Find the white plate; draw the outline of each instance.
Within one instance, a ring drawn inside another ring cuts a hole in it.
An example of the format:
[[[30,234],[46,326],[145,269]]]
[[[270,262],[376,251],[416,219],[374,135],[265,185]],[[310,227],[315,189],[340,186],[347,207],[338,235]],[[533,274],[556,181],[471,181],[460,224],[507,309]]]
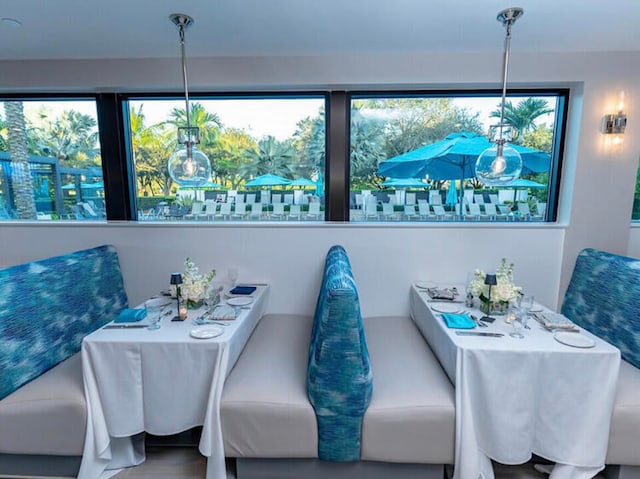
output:
[[[235,296],[226,300],[227,304],[234,306],[242,306],[251,304],[253,302],[253,298],[245,296]]]
[[[579,333],[571,332],[556,332],[554,335],[554,339],[559,342],[566,345],[579,348],[590,348],[595,346],[595,342],[594,340]]]
[[[208,339],[218,337],[224,333],[224,328],[219,326],[206,326],[208,327],[197,328],[190,330],[190,336],[197,339]]]
[[[428,289],[437,287],[436,283],[432,281],[417,281],[415,284],[416,287],[420,289]]]
[[[453,304],[441,303],[431,304],[431,309],[436,312],[443,313],[462,313],[463,311],[459,305]]]

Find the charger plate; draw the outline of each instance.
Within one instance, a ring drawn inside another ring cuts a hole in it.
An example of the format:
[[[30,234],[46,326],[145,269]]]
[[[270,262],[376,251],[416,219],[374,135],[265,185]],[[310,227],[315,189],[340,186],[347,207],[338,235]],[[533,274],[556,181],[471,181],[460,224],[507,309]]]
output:
[[[190,336],[197,339],[209,339],[217,337],[224,333],[224,328],[220,326],[207,326],[205,327],[197,328],[190,330]]]
[[[579,333],[571,332],[561,331],[554,333],[554,339],[559,342],[568,346],[579,348],[591,348],[595,346],[595,341],[592,339]]]

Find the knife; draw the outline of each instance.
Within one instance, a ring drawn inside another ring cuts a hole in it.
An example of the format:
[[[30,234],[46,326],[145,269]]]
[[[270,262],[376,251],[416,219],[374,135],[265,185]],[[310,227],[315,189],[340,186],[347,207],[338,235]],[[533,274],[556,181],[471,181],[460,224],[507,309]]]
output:
[[[461,336],[478,336],[497,337],[501,337],[505,335],[501,333],[484,332],[470,331],[469,331],[455,331],[455,334]]]
[[[146,324],[111,324],[113,325],[108,325],[103,327],[102,329],[121,329],[146,328],[149,326]]]
[[[464,301],[460,300],[456,300],[436,299],[431,299],[426,301],[428,303],[442,303],[461,304],[466,302]]]

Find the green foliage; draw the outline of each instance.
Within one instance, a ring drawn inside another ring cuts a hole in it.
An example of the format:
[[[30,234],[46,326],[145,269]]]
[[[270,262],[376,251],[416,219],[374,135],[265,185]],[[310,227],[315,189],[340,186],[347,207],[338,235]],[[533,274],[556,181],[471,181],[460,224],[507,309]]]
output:
[[[551,152],[553,141],[553,129],[545,125],[539,125],[533,131],[528,131],[523,134],[522,145],[531,148],[546,152],[550,154]]]
[[[291,177],[293,170],[293,159],[297,155],[290,141],[279,141],[270,135],[258,141],[257,148],[249,148],[245,150],[245,159],[239,168],[239,175],[245,179],[248,179],[268,173],[286,177]]]
[[[522,143],[524,134],[536,128],[536,121],[539,117],[554,111],[548,104],[546,100],[539,98],[534,98],[530,97],[520,101],[515,107],[510,101],[505,101],[504,116],[504,123],[512,127],[512,134],[514,142],[518,143]],[[492,112],[490,117],[501,118],[501,111],[498,109]]]

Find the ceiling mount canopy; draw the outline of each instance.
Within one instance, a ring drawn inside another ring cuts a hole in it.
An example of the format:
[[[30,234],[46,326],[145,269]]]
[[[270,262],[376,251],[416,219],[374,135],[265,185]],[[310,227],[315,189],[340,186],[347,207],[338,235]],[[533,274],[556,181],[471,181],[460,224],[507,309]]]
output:
[[[518,7],[512,7],[499,12],[496,18],[506,28],[503,59],[503,77],[500,113],[500,122],[497,126],[499,132],[494,140],[495,144],[480,154],[476,163],[476,178],[487,186],[495,186],[508,185],[519,177],[522,169],[522,159],[519,153],[507,143],[511,140],[510,131],[504,121],[510,48],[511,32],[511,27],[524,13],[523,9]]]
[[[179,147],[168,160],[168,168],[169,174],[173,181],[182,187],[192,187],[199,186],[210,180],[211,172],[211,163],[205,154],[197,149],[196,145],[200,144],[200,130],[198,126],[192,126],[188,87],[185,45],[185,29],[194,23],[193,18],[184,14],[176,13],[169,16],[170,20],[178,27],[181,51],[181,61],[185,103],[185,110],[186,126],[178,127],[178,139]]]

